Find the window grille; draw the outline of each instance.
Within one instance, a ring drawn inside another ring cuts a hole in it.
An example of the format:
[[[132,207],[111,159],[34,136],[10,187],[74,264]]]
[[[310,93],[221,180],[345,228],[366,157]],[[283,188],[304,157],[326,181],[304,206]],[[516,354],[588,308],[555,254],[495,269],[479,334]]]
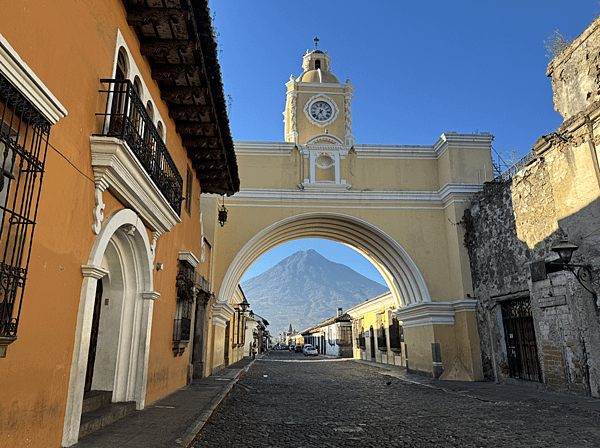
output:
[[[187,169],[186,184],[185,203],[184,207],[189,217],[191,214],[192,191],[193,185],[193,174],[191,170],[188,165]]]
[[[383,351],[387,351],[387,346],[385,330],[385,329],[382,323],[381,325],[377,330],[377,345],[379,350]]]
[[[352,338],[352,328],[349,326],[339,326],[338,329],[338,345],[347,345],[351,344]]]
[[[105,117],[102,136],[119,138],[125,142],[176,213],[180,216],[183,190],[183,180],[168,150],[131,81],[115,79],[101,79],[101,82],[112,86],[107,90],[100,91],[108,94],[108,104],[106,113],[97,115]]]
[[[16,339],[22,304],[43,176],[50,129],[51,125],[19,91],[11,85],[4,76],[0,73],[0,252],[1,256],[0,263],[0,357],[6,357],[6,346]]]
[[[398,351],[401,350],[401,343],[404,342],[403,328],[399,323],[396,317],[392,317],[389,329],[390,349]]]
[[[363,327],[359,335],[359,347],[364,350],[366,349],[366,339],[364,329]]]
[[[177,289],[177,305],[173,336],[173,341],[190,341],[190,335],[191,321],[195,290],[194,285],[194,268],[186,261],[179,260],[179,268],[176,281]]]

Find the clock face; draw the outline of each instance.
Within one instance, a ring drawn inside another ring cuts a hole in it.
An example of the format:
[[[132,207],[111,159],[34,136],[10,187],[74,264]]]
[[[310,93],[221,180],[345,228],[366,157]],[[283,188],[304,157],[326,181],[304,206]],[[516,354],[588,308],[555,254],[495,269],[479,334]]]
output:
[[[333,111],[331,105],[326,102],[322,101],[317,101],[310,106],[310,113],[313,119],[322,122],[329,120],[331,118]]]

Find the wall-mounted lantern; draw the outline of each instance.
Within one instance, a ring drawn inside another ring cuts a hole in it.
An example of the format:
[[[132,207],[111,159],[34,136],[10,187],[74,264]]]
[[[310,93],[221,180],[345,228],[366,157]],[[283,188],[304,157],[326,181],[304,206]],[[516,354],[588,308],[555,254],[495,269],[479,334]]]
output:
[[[221,227],[223,227],[227,221],[227,216],[228,212],[224,204],[224,196],[223,199],[223,203],[220,207],[218,211],[218,220],[219,222]]]
[[[242,312],[242,314],[245,314],[247,310],[248,310],[250,306],[249,301],[248,303],[245,297],[244,298],[243,302],[240,303],[239,306]]]
[[[568,242],[568,238],[566,235],[565,238],[558,244],[551,248],[552,251],[558,254],[559,259],[552,262],[554,264],[561,264],[571,272],[584,289],[591,293],[596,300],[597,297],[596,293],[587,287],[583,282],[591,281],[591,271],[587,266],[574,264],[570,263],[573,253],[578,250],[578,246]],[[577,267],[577,271],[573,270]]]

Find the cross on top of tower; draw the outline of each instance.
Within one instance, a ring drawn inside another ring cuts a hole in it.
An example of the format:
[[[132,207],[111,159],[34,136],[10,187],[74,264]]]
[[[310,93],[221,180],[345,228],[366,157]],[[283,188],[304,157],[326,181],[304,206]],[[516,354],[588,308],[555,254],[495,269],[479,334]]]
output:
[[[318,37],[316,37],[313,39],[315,43],[315,47],[317,50],[319,40]]]

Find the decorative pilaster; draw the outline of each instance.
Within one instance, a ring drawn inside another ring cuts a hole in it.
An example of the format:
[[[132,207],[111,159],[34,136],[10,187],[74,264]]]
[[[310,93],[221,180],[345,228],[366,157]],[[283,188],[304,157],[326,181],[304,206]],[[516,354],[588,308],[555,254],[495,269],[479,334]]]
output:
[[[297,90],[291,90],[287,92],[288,99],[287,100],[288,104],[286,108],[289,114],[289,118],[288,131],[286,135],[286,141],[291,142],[298,142],[297,121],[297,104],[296,106],[297,98]],[[293,81],[293,74],[290,80]]]
[[[350,146],[354,144],[355,139],[352,134],[351,127],[352,127],[351,106],[351,99],[353,98],[353,94],[351,92],[347,92],[344,94],[345,108],[344,106],[345,112],[345,144]],[[349,84],[350,80],[348,77],[347,83]]]

